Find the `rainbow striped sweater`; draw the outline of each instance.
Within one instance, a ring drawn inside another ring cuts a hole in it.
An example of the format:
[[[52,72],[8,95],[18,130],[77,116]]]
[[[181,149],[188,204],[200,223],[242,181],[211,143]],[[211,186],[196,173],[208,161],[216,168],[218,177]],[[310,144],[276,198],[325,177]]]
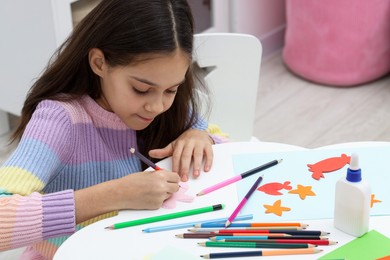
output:
[[[137,147],[135,131],[130,129],[114,114],[103,109],[91,97],[85,96],[79,99],[67,102],[45,100],[39,103],[32,117],[16,150],[6,162],[0,167],[0,251],[6,250],[23,246],[29,246],[23,255],[23,259],[51,259],[59,246],[68,236],[84,226],[109,215],[101,216],[76,226],[75,221],[74,190],[82,189],[106,181],[122,177],[130,173],[141,171],[141,164],[138,158],[129,155],[128,147]],[[196,128],[205,130],[207,126],[206,121],[198,120]],[[221,142],[218,138],[213,137],[216,142]]]

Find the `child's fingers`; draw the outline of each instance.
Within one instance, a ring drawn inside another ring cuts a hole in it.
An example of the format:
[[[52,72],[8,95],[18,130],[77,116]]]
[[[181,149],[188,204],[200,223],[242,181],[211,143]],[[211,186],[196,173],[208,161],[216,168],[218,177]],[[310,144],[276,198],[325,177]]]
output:
[[[150,150],[148,154],[153,158],[159,159],[171,156],[173,152],[173,146],[171,142],[170,144],[165,147],[161,149],[156,149]]]
[[[213,152],[212,147],[206,147],[204,151],[205,162],[204,165],[204,171],[207,172],[211,169],[213,160]]]
[[[202,165],[204,154],[203,147],[199,147],[195,146],[193,152],[193,175],[196,179],[200,174],[200,173]]]

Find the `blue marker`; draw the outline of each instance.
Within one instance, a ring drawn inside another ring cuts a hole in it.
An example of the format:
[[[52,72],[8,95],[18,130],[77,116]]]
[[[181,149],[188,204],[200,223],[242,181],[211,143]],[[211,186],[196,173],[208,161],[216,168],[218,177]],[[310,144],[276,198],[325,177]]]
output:
[[[220,236],[210,237],[210,240],[216,241],[221,240],[227,239],[242,240],[268,240],[269,238],[270,237],[265,235],[263,236]]]
[[[177,224],[162,226],[147,228],[142,230],[142,231],[147,233],[163,231],[184,228],[193,227],[197,224],[206,223],[210,223],[223,222],[227,220],[229,218],[221,218],[217,219],[213,219],[200,221],[189,222],[185,223]],[[237,216],[235,220],[236,221],[253,219],[253,215],[252,214],[248,214],[248,215]]]

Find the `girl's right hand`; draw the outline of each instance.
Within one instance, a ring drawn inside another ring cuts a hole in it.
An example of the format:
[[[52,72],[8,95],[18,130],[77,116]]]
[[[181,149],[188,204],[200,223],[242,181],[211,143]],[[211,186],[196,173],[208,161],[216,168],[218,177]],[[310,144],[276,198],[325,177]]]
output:
[[[75,191],[75,201],[76,223],[80,223],[87,220],[102,214],[118,210],[133,209],[158,209],[162,206],[163,202],[180,189],[179,182],[181,177],[176,173],[164,170],[159,170],[158,172],[152,171],[133,173],[121,178],[105,182],[83,189]]]
[[[115,191],[117,199],[117,210],[126,209],[157,209],[161,207],[164,201],[170,197],[174,193],[178,191],[180,187],[179,184],[180,179],[179,174],[164,170],[160,170],[156,172],[152,171],[141,172],[130,174],[117,180],[113,180],[117,183],[113,186],[116,186]]]

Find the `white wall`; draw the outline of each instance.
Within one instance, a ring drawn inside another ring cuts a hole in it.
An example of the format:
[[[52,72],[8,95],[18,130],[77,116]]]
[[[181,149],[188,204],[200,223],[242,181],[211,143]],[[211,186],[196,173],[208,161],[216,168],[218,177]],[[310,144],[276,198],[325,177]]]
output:
[[[230,27],[232,32],[253,34],[253,35],[260,39],[263,47],[263,57],[266,57],[270,55],[274,52],[281,49],[284,44],[284,35],[286,22],[285,17],[285,0],[231,0],[231,16]]]
[[[0,112],[0,137],[9,131],[9,122],[7,114],[4,112]],[[0,145],[2,145],[1,142]]]

